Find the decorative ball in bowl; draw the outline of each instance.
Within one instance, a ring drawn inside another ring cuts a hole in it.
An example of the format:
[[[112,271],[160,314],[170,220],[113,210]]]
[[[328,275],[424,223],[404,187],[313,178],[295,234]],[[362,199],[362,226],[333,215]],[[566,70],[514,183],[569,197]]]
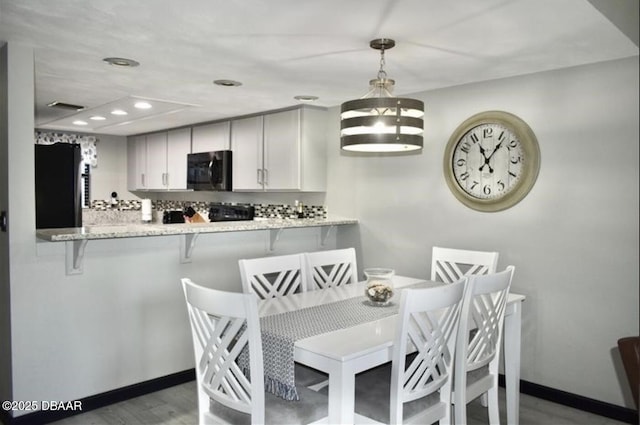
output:
[[[363,270],[367,279],[366,284],[365,294],[370,302],[376,305],[385,305],[389,303],[394,294],[393,277],[395,273],[393,269],[385,268],[371,268]]]

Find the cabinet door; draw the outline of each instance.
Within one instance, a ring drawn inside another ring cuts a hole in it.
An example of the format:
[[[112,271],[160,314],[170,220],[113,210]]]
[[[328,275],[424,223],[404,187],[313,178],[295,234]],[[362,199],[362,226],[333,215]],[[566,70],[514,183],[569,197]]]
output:
[[[300,109],[286,111],[264,115],[264,156],[265,180],[264,189],[269,190],[300,190]]]
[[[127,180],[128,190],[132,191],[145,189],[146,157],[146,136],[138,136],[127,139]]]
[[[303,107],[300,111],[301,115],[300,163],[301,177],[300,185],[302,191],[324,192],[326,190],[327,156],[327,111],[323,109],[307,107]]]
[[[169,131],[167,135],[167,158],[166,185],[168,189],[186,189],[187,185],[187,156],[191,150],[191,128],[186,128]]]
[[[232,121],[231,146],[233,152],[232,181],[233,190],[241,190],[262,191],[263,189],[262,181],[264,177],[263,166],[263,116],[256,116]]]
[[[228,122],[223,122],[193,127],[191,152],[193,153],[206,152],[230,149],[230,128],[231,124]]]
[[[147,135],[146,139],[147,143],[147,170],[145,178],[146,182],[145,188],[150,190],[157,189],[166,189],[167,187],[166,181],[167,159],[167,135],[166,131],[161,133],[158,133]]]

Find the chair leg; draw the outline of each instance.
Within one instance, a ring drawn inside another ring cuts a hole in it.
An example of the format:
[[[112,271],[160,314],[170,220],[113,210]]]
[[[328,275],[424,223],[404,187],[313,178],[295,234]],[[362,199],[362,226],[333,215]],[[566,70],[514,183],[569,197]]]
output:
[[[457,402],[455,403],[453,408],[454,412],[453,417],[453,422],[457,425],[466,425],[466,405],[463,399],[461,402]]]
[[[500,421],[499,412],[498,389],[497,385],[496,385],[488,391],[485,395],[487,396],[488,405],[489,423],[492,425],[499,425]]]
[[[441,418],[438,422],[439,425],[454,425],[453,412],[453,405],[449,403],[449,407],[446,412],[444,417]]]

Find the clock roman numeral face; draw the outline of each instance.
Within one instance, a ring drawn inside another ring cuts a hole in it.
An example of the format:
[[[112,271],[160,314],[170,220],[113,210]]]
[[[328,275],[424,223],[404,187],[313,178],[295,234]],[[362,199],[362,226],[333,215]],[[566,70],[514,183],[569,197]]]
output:
[[[513,132],[500,124],[492,123],[488,124],[481,124],[468,131],[458,142],[454,149],[452,160],[452,169],[455,180],[462,190],[472,197],[479,199],[494,199],[499,198],[510,192],[516,185],[522,175],[525,158],[521,142]]]

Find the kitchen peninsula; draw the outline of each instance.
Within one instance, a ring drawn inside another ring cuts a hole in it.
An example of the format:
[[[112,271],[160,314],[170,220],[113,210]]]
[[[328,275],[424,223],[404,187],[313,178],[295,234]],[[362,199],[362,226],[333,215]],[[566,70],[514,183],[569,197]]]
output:
[[[81,262],[86,244],[89,240],[182,235],[180,249],[180,259],[182,263],[190,262],[191,255],[198,235],[204,233],[239,232],[268,230],[270,234],[269,250],[272,251],[283,230],[293,228],[320,227],[321,245],[324,245],[331,231],[335,226],[357,224],[356,219],[333,218],[287,219],[279,218],[260,218],[250,221],[236,221],[201,223],[163,224],[133,224],[88,226],[75,228],[45,229],[36,229],[36,238],[51,242],[67,242],[66,259],[67,274],[82,274]]]
[[[251,221],[236,221],[201,223],[163,224],[135,224],[86,226],[77,228],[45,229],[36,229],[36,236],[40,239],[55,242],[82,240],[123,238],[208,233],[272,230],[277,231],[290,228],[311,227],[329,227],[339,225],[358,224],[356,219],[333,218],[301,219],[268,219],[264,218]]]

